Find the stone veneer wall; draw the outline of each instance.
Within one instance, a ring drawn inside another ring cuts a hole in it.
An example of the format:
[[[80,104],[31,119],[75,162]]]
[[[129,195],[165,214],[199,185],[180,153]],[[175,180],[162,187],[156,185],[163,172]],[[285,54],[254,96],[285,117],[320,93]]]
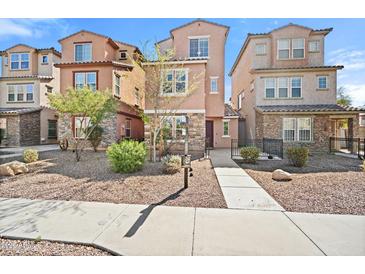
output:
[[[330,115],[326,114],[307,114],[303,115],[283,114],[264,114],[256,112],[256,139],[269,138],[282,138],[283,120],[284,117],[312,117],[312,126],[313,142],[284,142],[284,153],[288,147],[299,145],[308,147],[311,153],[329,153],[329,139],[332,135],[332,132]],[[353,122],[354,128],[354,137],[358,137],[358,127],[359,123],[357,118],[354,118]]]
[[[40,134],[41,130],[40,128],[41,124],[40,111],[29,113],[28,113],[20,115],[19,123],[20,131],[20,146],[39,145],[40,143]]]
[[[200,157],[204,155],[205,145],[205,114],[199,113],[191,113],[187,114],[189,121],[189,154],[194,155],[192,156]],[[168,152],[172,154],[184,154],[185,143],[180,141],[176,141],[167,145]],[[151,134],[150,127],[146,122],[145,127],[145,142],[148,148],[150,146]]]
[[[20,146],[20,135],[19,120],[20,116],[18,115],[3,115],[5,116],[0,116],[0,118],[6,118],[7,120],[7,138],[2,141],[2,145],[9,146]]]
[[[106,147],[111,144],[116,142],[117,140],[117,121],[116,114],[113,114],[107,118],[102,121],[100,125],[103,129],[102,140],[100,146],[102,147]],[[70,138],[73,134],[72,129],[72,119],[70,115],[68,114],[61,114],[58,120],[58,140],[62,140],[65,137],[67,137],[69,141],[69,144],[72,145],[72,143],[70,143]],[[91,145],[89,142],[88,146],[91,147]]]

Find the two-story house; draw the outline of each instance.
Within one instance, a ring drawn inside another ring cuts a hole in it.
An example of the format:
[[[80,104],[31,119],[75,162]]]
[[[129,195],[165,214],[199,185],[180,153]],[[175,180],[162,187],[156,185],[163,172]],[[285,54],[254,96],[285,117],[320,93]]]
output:
[[[165,73],[167,81],[173,83],[166,88],[161,85],[160,93],[162,97],[169,97],[171,101],[186,95],[186,88],[194,81],[195,88],[191,95],[183,101],[169,121],[170,135],[175,143],[172,151],[177,152],[184,151],[184,145],[182,141],[185,137],[186,132],[181,129],[181,123],[185,122],[185,116],[188,120],[189,128],[188,134],[189,140],[189,153],[202,155],[206,142],[209,147],[229,147],[231,138],[237,138],[238,114],[229,105],[225,105],[224,101],[225,87],[224,83],[225,77],[225,45],[230,27],[204,20],[195,20],[191,22],[170,30],[170,37],[157,43],[160,52],[172,51],[175,55],[169,62],[175,64],[177,68]],[[145,115],[151,115],[156,111],[154,105],[146,101]],[[148,66],[154,66],[154,62],[144,64],[146,71],[146,78],[150,77]],[[145,130],[147,141],[151,136],[147,124]],[[146,98],[149,91],[146,86]]]
[[[232,81],[232,105],[242,116],[239,138],[242,143],[255,139],[270,138],[283,139],[284,146],[301,145],[309,146],[311,152],[322,151],[328,152],[329,140],[330,136],[338,136],[344,120],[348,123],[347,137],[354,137],[358,136],[359,121],[357,108],[346,108],[336,104],[337,72],[344,66],[329,66],[324,64],[325,36],[331,32],[332,28],[317,30],[294,24],[289,24],[266,33],[248,34],[244,43],[229,74]]]
[[[88,31],[82,30],[59,40],[62,48],[62,60],[54,66],[60,69],[60,89],[61,93],[65,93],[70,88],[80,88],[86,86],[93,90],[111,91],[118,102],[117,112],[115,116],[102,122],[103,131],[102,140],[101,144],[104,146],[125,138],[130,139],[143,139],[144,135],[144,129],[143,122],[140,117],[140,112],[144,107],[144,100],[143,96],[144,86],[144,72],[142,68],[134,62],[141,57],[138,47],[122,42],[114,40],[107,36]],[[83,138],[83,136],[78,136],[81,120],[79,117],[70,117],[66,116],[59,119],[59,137],[66,136],[72,134],[78,138]],[[71,127],[73,132],[69,132]]]
[[[0,96],[0,126],[3,136],[2,145],[11,146],[20,146],[53,143],[57,141],[57,117],[55,111],[48,108],[49,104],[47,94],[59,91],[59,69],[55,68],[53,64],[59,62],[62,54],[53,48],[45,48],[41,49],[22,44],[18,44],[0,52],[1,59]]]

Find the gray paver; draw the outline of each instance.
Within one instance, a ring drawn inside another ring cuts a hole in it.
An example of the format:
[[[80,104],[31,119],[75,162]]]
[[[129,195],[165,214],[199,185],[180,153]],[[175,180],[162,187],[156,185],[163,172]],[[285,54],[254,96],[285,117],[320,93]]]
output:
[[[235,210],[209,209],[197,209],[196,216],[194,240],[194,255],[324,255],[295,225],[293,225],[290,221],[282,212],[267,211]]]
[[[123,212],[121,216],[104,231],[94,242],[95,243],[117,252],[122,255],[191,255],[192,248],[195,208],[171,207],[158,207],[137,205],[133,205]]]
[[[286,215],[308,235],[327,255],[365,255],[365,216],[326,214],[296,213],[292,212],[286,212]]]

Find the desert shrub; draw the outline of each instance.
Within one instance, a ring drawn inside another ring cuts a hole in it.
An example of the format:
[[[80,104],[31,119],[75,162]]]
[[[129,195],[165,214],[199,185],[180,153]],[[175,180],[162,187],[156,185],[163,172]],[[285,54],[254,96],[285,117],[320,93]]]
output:
[[[174,174],[181,171],[181,157],[177,155],[172,155],[170,156],[166,156],[164,160],[163,161],[163,170],[165,174]]]
[[[308,159],[309,152],[308,148],[304,147],[292,147],[287,149],[287,155],[290,162],[290,163],[296,167],[303,167],[306,163]]]
[[[241,148],[240,153],[241,157],[242,157],[244,162],[249,163],[256,163],[259,157],[259,152],[258,148],[254,147],[245,147]]]
[[[146,148],[144,143],[140,143],[136,141],[125,140],[121,142],[113,144],[109,146],[106,153],[109,161],[113,170],[113,171],[121,173],[129,173],[134,172],[140,170],[143,166],[145,161],[146,155]]]
[[[97,151],[97,147],[98,147],[102,139],[102,136],[103,130],[100,126],[96,126],[92,131],[90,135],[89,136],[89,140],[91,144],[92,145],[95,152]]]
[[[38,151],[33,149],[27,149],[25,150],[24,150],[23,154],[23,158],[26,163],[29,163],[37,161],[39,156],[38,153]]]

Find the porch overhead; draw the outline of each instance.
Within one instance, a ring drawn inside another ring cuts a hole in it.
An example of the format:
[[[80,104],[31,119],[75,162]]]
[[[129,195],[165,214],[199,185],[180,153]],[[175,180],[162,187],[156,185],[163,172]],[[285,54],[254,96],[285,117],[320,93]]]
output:
[[[335,104],[320,104],[316,105],[279,105],[257,106],[256,109],[257,111],[265,113],[333,113],[340,114],[359,113],[365,110],[364,108],[356,107],[346,106]]]

